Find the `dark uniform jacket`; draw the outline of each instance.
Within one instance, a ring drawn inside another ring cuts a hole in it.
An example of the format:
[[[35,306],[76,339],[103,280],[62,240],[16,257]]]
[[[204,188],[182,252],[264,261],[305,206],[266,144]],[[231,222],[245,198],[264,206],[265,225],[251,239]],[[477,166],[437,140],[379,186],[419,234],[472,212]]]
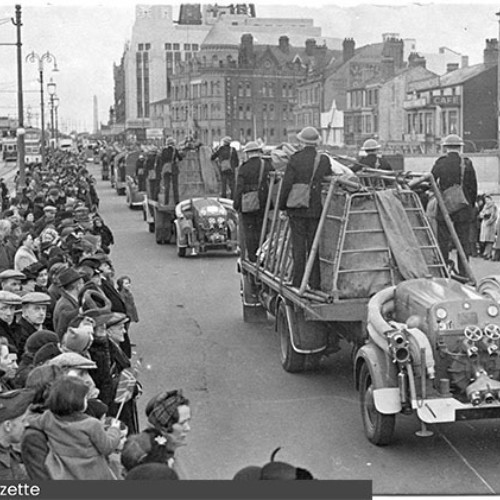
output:
[[[233,171],[237,169],[239,162],[238,155],[235,149],[228,144],[224,144],[217,149],[211,156],[211,161],[218,160],[220,161],[225,160],[229,160]]]
[[[382,157],[379,157],[375,154],[369,154],[361,159],[360,158],[359,163],[368,167],[375,169],[393,171],[392,167],[386,159]],[[361,166],[355,166],[351,168],[355,172],[361,169]]]
[[[26,319],[21,316],[15,327],[16,332],[15,334],[16,348],[20,357],[24,351],[24,348],[26,341],[30,335],[38,330],[38,328]]]
[[[314,162],[316,155],[316,148],[313,146],[306,146],[303,150],[296,153],[291,157],[283,178],[283,184],[278,207],[282,210],[286,210],[289,216],[315,218],[319,218],[322,210],[321,189],[321,184],[325,177],[331,175],[331,168],[329,158],[322,153],[321,158],[312,183],[309,208],[286,208],[287,200],[293,184],[307,184],[310,182],[314,167]]]
[[[0,319],[0,337],[5,337],[8,341],[9,345],[17,350],[16,343],[17,343],[16,339],[15,322],[10,325]],[[20,358],[23,352],[18,352]]]
[[[461,168],[461,156],[456,152],[449,152],[448,154],[437,159],[431,171],[439,187],[442,192],[453,185],[460,184]],[[451,216],[454,221],[465,221],[470,219],[472,215],[472,208],[476,202],[478,186],[477,185],[477,179],[475,171],[471,161],[469,158],[464,157],[465,165],[465,169],[462,184],[464,193],[470,205],[460,210]],[[439,210],[437,217],[442,220],[442,216]]]
[[[259,190],[260,212],[264,211],[268,193],[268,180],[269,174],[273,168],[269,160],[257,157],[253,157],[241,165],[238,171],[236,185],[236,192],[234,198],[234,207],[237,211],[241,211],[242,195],[248,192],[257,190],[259,186],[259,179],[262,162],[263,164],[263,174]]]
[[[183,158],[179,151],[173,146],[169,146],[162,149],[160,157],[160,162],[162,166],[168,162],[172,162],[172,174],[178,173],[179,169],[178,164]]]

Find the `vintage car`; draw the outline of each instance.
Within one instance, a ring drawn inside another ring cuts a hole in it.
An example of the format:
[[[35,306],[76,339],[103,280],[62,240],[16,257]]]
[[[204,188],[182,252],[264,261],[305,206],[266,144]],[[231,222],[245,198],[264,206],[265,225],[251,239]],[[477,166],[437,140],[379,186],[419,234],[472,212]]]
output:
[[[482,281],[477,289],[448,278],[418,278],[406,281],[378,292],[369,302],[367,323],[368,337],[367,343],[357,351],[355,363],[355,381],[360,394],[361,412],[366,436],[375,445],[386,445],[392,440],[396,416],[416,414],[421,423],[421,428],[416,435],[425,436],[431,434],[426,425],[473,419],[500,418],[500,334],[499,281],[489,278]]]
[[[236,252],[238,247],[237,234],[237,214],[233,207],[233,201],[224,198],[202,197],[186,199],[176,205],[174,225],[176,237],[177,252],[180,258],[188,255],[188,249],[191,256],[211,250],[226,250],[230,252]]]

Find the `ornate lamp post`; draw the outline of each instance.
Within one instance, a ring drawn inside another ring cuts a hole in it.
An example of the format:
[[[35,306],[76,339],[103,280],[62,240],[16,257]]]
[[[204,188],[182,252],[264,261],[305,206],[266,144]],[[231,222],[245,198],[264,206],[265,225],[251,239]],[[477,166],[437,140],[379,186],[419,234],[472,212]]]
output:
[[[53,63],[53,71],[58,71],[57,64],[55,56],[48,51],[41,56],[33,51],[26,57],[26,61],[33,63],[38,63],[39,78],[40,84],[40,90],[41,122],[41,145],[42,167],[44,170],[46,161],[45,156],[45,128],[44,105],[44,85],[43,80],[44,66],[44,62]]]
[[[60,101],[60,98],[56,95],[54,95],[52,101],[53,99],[53,107],[55,119],[54,134],[55,144],[55,148],[59,147],[58,146],[58,139],[59,135],[58,128],[58,109]]]
[[[54,119],[54,100],[56,89],[56,83],[51,80],[47,85],[47,89],[50,99],[50,108],[51,130],[50,128],[51,136],[50,143],[51,145],[51,150],[55,149],[55,145],[54,142],[55,138]]]

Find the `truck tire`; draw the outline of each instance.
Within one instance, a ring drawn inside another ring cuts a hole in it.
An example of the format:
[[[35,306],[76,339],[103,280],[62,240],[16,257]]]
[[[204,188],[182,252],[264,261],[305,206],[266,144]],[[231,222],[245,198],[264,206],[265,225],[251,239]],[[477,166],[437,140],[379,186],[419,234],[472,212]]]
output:
[[[290,338],[290,329],[286,312],[286,307],[284,302],[281,302],[278,310],[277,327],[280,338],[280,345],[281,363],[284,370],[290,373],[298,373],[304,371],[306,359],[306,355],[298,353],[293,349]]]
[[[388,444],[392,441],[395,425],[395,415],[386,415],[382,414],[376,410],[373,399],[373,387],[371,374],[367,365],[363,364],[360,374],[360,402],[363,424],[366,436],[370,442],[378,446],[383,446]]]

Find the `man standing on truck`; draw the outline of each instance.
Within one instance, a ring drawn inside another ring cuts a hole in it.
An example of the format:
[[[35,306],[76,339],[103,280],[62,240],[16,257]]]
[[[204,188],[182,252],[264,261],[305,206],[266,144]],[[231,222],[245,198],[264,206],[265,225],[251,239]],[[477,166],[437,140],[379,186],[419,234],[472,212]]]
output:
[[[211,155],[211,161],[217,161],[221,172],[221,197],[226,199],[228,187],[230,192],[230,198],[233,198],[234,190],[235,175],[239,162],[238,155],[235,149],[230,145],[232,138],[226,135],[221,141],[222,145]]]
[[[254,262],[257,260],[256,253],[258,249],[260,237],[260,233],[263,225],[264,211],[268,194],[269,174],[273,168],[269,160],[265,160],[261,157],[262,153],[262,148],[257,142],[251,141],[244,146],[243,151],[247,156],[247,160],[239,167],[237,177],[234,201],[234,207],[241,215],[245,245],[248,260]]]
[[[329,159],[326,155],[317,152],[316,147],[322,140],[318,132],[314,127],[305,127],[296,137],[304,147],[292,156],[285,171],[279,203],[280,210],[286,211],[289,218],[291,232],[293,263],[293,277],[292,286],[300,287],[306,264],[307,255],[311,248],[322,211],[321,185],[331,174],[331,167]],[[320,268],[318,255],[316,255],[309,281],[311,289],[320,289]],[[289,195],[293,192],[299,192],[301,186],[308,186],[305,203],[295,203]],[[298,186],[300,188],[295,191],[294,186]]]
[[[381,146],[375,139],[369,139],[363,142],[363,146],[361,148],[367,155],[359,159],[359,165],[355,165],[350,169],[355,172],[361,169],[363,165],[370,168],[381,170],[385,170],[392,171],[392,167],[386,159],[379,155],[377,153]]]
[[[474,167],[470,159],[459,155],[464,142],[457,134],[449,134],[442,143],[445,154],[437,159],[431,171],[441,192],[445,191],[452,186],[461,184],[468,205],[449,215],[468,261],[471,254],[469,237],[472,223],[473,211],[477,196],[477,179]],[[452,240],[441,210],[437,210],[437,234],[438,244],[444,259],[447,263]],[[467,276],[463,263],[458,258],[458,271],[461,276]]]
[[[178,181],[179,173],[179,162],[182,161],[182,156],[176,147],[176,140],[172,137],[168,137],[166,140],[166,145],[160,153],[161,173],[164,185],[165,193],[165,204],[169,205],[169,200],[170,184],[172,184],[173,196],[175,206],[180,202]]]

